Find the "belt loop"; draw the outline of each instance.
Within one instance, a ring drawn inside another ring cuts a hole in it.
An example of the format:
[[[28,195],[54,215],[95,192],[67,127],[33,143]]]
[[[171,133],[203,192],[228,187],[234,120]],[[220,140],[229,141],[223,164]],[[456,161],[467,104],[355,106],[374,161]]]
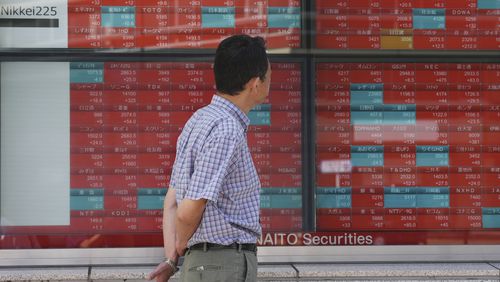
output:
[[[203,251],[206,252],[207,252],[208,248],[208,243],[204,242],[203,245]]]
[[[242,249],[242,244],[238,243],[237,244],[237,249],[238,253],[240,253]]]

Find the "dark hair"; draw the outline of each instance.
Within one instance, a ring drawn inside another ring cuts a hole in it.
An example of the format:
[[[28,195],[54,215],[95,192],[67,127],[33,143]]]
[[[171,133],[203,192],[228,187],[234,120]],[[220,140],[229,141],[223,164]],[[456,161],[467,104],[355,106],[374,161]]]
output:
[[[257,77],[264,81],[268,66],[268,58],[266,53],[265,40],[261,37],[251,37],[247,35],[234,35],[223,40],[217,48],[215,56],[214,69],[216,88],[219,92],[231,95],[237,95],[243,90],[246,83],[252,78]]]

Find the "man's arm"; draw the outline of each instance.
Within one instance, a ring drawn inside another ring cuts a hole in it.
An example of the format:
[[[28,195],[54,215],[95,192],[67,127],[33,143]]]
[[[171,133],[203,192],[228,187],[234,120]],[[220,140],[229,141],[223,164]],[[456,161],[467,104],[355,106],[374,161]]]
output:
[[[202,216],[206,207],[207,199],[192,200],[186,198],[181,201],[178,207],[176,217],[175,223],[176,241],[177,239],[176,246],[177,252],[179,255],[183,255],[187,246],[188,241],[192,236],[198,227],[201,221]]]
[[[177,209],[177,205],[176,201],[175,190],[172,186],[168,190],[168,191],[164,201],[163,220],[163,231],[164,247],[165,257],[177,262],[178,256],[175,246],[176,238],[176,228],[175,221]]]
[[[175,189],[172,187],[170,187],[165,197],[164,203],[163,216],[163,230],[164,248],[164,252],[165,258],[172,260],[176,265],[179,256],[177,253],[175,244],[176,242],[176,229],[175,222],[177,207],[176,199],[175,194]],[[176,271],[171,266],[164,262],[161,262],[152,273],[150,273],[148,278],[149,280],[156,279],[157,282],[163,282],[168,280]]]
[[[177,211],[176,222],[176,247],[179,255],[183,255],[187,246],[188,241],[196,231],[199,226],[208,201],[216,203],[221,189],[232,164],[234,163],[233,157],[236,151],[237,146],[241,144],[241,140],[230,135],[215,136],[205,142],[202,151],[199,152],[194,163],[194,170],[191,176],[189,186],[185,194],[183,199],[179,204]]]

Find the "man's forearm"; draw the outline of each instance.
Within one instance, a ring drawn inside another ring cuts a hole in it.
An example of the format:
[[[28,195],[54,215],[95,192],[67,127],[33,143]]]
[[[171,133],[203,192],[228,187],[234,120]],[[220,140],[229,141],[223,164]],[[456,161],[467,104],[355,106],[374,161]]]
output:
[[[204,212],[206,203],[207,200],[203,199],[197,200],[184,199],[179,205],[175,222],[176,229],[175,229],[177,240],[178,247],[185,247],[187,243],[192,236],[195,232],[199,225],[201,221],[202,216]]]
[[[164,247],[165,257],[177,261],[178,257],[176,250],[176,231],[175,220],[176,216],[177,206],[175,198],[175,189],[169,188],[164,202],[163,219],[163,231]]]

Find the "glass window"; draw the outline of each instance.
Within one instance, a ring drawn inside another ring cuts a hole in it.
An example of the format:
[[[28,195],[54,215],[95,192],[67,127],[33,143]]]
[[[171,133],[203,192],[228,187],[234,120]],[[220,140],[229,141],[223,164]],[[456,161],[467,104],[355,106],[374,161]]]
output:
[[[1,208],[2,248],[119,247],[160,246],[161,240],[163,199],[166,192],[175,155],[175,144],[184,124],[194,111],[209,103],[214,93],[212,63],[196,61],[154,62],[96,62],[1,62],[1,157]],[[302,75],[302,63],[286,62],[272,63],[273,75],[270,94],[267,100],[249,113],[251,123],[248,134],[249,145],[262,183],[261,198],[261,221],[264,232],[300,231],[302,227],[301,91]],[[51,239],[42,240],[42,235]]]
[[[363,244],[359,240],[376,244],[394,245],[411,244],[473,244],[498,243],[498,230],[500,226],[500,194],[499,153],[500,121],[498,91],[500,76],[499,63],[341,63],[321,62],[316,64],[317,122],[316,160],[319,168],[316,180],[316,210],[318,231],[345,231],[359,235],[357,244]]]
[[[150,50],[159,49],[186,49],[215,48],[222,38],[238,32],[266,37],[269,48],[297,48],[302,46],[302,4],[300,0],[287,1],[279,0],[184,0],[178,1],[156,0],[82,0],[50,1],[4,0],[0,10],[0,48],[61,48],[84,49],[127,49],[142,48]]]
[[[499,13],[500,4],[497,0],[429,1],[397,0],[392,1],[382,0],[340,0],[336,1],[316,0],[316,25],[317,35],[314,43],[317,48],[328,49],[417,50],[500,50]]]
[[[379,245],[500,244],[500,95],[500,0],[423,1],[401,0],[176,0],[81,0],[51,1],[3,0],[0,9],[0,77],[1,121],[0,248],[161,247],[162,207],[175,155],[175,144],[183,125],[195,110],[209,103],[215,91],[212,65],[214,49],[223,37],[241,33],[265,37],[274,71],[269,99],[250,113],[251,124],[247,139],[262,183],[260,217],[264,233],[258,243],[265,246],[288,245]]]

